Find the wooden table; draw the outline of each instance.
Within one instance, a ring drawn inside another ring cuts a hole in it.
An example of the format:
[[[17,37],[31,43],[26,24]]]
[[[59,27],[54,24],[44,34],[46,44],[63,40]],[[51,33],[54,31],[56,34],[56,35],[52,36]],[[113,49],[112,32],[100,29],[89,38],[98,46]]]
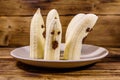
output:
[[[0,80],[120,80],[120,48],[107,48],[110,52],[108,56],[105,58],[94,64],[83,67],[67,69],[54,69],[48,68],[36,67],[24,64],[20,62],[18,62],[10,56],[10,51],[14,49],[15,48],[0,48]]]
[[[120,80],[120,0],[0,0],[0,80],[59,80],[57,79],[64,80]],[[93,13],[100,17],[99,18],[93,30],[87,37],[85,41],[85,43],[105,47],[110,51],[110,54],[105,58],[95,64],[80,68],[68,69],[52,69],[36,67],[31,66],[18,62],[10,56],[10,51],[18,47],[22,46],[29,45],[30,32],[30,25],[31,19],[37,9],[37,8],[41,8],[41,12],[45,21],[47,14],[50,10],[54,8],[58,10],[60,17],[62,25],[62,32],[63,30],[62,38],[62,42],[66,41],[65,40],[65,33],[68,25],[70,21],[76,14],[81,13]]]

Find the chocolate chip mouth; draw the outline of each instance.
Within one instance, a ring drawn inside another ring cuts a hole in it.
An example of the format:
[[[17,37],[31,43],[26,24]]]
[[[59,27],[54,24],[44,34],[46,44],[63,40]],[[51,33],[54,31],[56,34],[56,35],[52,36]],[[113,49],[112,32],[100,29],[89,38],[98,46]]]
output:
[[[58,41],[52,41],[52,48],[55,49],[58,47]]]

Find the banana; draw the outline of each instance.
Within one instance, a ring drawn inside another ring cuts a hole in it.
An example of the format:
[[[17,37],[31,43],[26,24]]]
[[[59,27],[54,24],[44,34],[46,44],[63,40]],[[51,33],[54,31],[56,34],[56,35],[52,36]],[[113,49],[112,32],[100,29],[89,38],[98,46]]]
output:
[[[86,15],[84,14],[80,13],[82,14],[78,14],[74,16],[76,17],[73,17],[68,26],[67,31],[66,29],[65,41],[67,41],[67,37],[70,37],[68,36],[72,33],[71,32],[75,25],[76,24],[81,20],[82,20],[82,18]]]
[[[73,30],[72,28],[70,35],[69,33],[69,38],[68,36],[65,44],[65,48],[64,55],[63,54],[64,58],[64,59],[75,60],[79,60],[80,58],[81,53],[82,43],[83,40],[88,34],[92,29],[96,22],[98,18],[96,15],[92,14],[87,14],[79,21],[75,21],[78,23],[74,24]]]
[[[51,11],[48,13],[46,24],[46,38],[45,45],[45,49],[44,52],[45,50],[44,56],[44,60],[59,60],[60,58],[60,49],[62,34],[62,30],[61,25],[57,11],[55,9]]]
[[[38,8],[31,21],[30,30],[30,57],[33,58],[38,58],[42,59],[44,56],[44,52],[45,38],[44,36],[45,30],[44,22],[42,16],[40,12],[40,8]]]
[[[56,18],[60,20],[59,17],[57,10],[56,9],[53,9],[49,11],[48,15],[47,15],[47,19],[46,19],[46,27],[48,27],[52,19],[53,20],[54,18]],[[47,28],[46,29],[47,29]]]

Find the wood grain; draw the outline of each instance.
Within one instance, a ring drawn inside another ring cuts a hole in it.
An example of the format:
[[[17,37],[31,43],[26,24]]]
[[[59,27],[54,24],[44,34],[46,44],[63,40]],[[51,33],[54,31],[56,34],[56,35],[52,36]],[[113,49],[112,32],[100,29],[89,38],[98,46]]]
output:
[[[120,45],[119,41],[120,39],[119,34],[120,36],[120,30],[119,26],[120,20],[120,16],[100,16],[97,23],[94,28],[93,32],[92,32],[89,34],[87,40],[86,38],[86,43],[94,44],[97,45],[101,46],[116,47],[120,47],[119,45]]]
[[[74,80],[120,80],[119,78],[120,78],[119,76],[115,77],[117,76],[93,76],[95,77],[91,76],[81,76],[77,77],[65,76],[66,77],[62,76],[55,76],[57,77],[53,76],[46,76],[44,77],[40,76],[32,78],[29,76],[23,76],[13,75],[11,78],[11,75],[7,75],[3,76],[5,75],[1,76],[0,75],[0,79],[3,80],[9,80],[7,79],[16,80],[20,79],[25,80],[29,80],[27,79],[32,80],[67,80],[65,79]],[[34,75],[33,74],[33,76],[34,76]]]
[[[9,46],[13,47],[18,46],[22,46],[29,45],[29,36],[30,38],[29,34],[30,26],[31,17],[0,17],[0,24],[1,22],[0,28],[1,26],[0,31],[0,37],[1,37],[0,41],[0,45],[3,46]],[[120,29],[119,26],[120,20],[120,16],[116,16],[112,15],[114,16],[99,16],[98,22],[96,24],[93,31],[90,33],[85,41],[85,43],[90,44],[102,46],[109,47],[120,47],[120,36],[119,38],[120,32],[119,33]],[[60,16],[61,21],[62,25],[63,34],[62,35],[62,42],[64,42],[65,38],[65,33],[68,25],[70,21],[73,17],[74,16]],[[6,40],[6,36],[10,37]],[[47,16],[44,16],[44,21],[46,17]],[[8,43],[5,43],[6,42]]]
[[[33,15],[36,9],[39,7],[41,8],[43,15],[47,15],[47,14],[49,10],[54,8],[57,9],[61,16],[62,15],[73,15],[79,13],[88,13],[105,14],[120,14],[120,10],[119,5],[120,7],[120,1],[118,0],[106,0],[108,1],[104,0],[68,0],[70,1],[62,0],[33,0],[35,1],[31,0],[12,0],[14,1],[8,0],[1,0],[0,3],[1,4],[3,5],[0,5],[0,15],[3,16],[8,16],[15,15],[13,16],[28,15],[26,16],[31,15]]]
[[[31,80],[49,80],[64,80],[68,79],[73,80],[104,80],[119,80],[120,78],[120,62],[119,64],[120,58],[120,53],[119,55],[120,49],[118,48],[107,48],[110,52],[108,56],[105,58],[94,64],[87,66],[79,68],[63,69],[56,69],[48,68],[38,67],[32,66],[18,62],[10,56],[9,52],[14,49],[16,48],[0,48],[0,80],[20,80],[18,79],[26,80],[30,79]]]
[[[38,7],[42,8],[41,9],[42,14],[44,18],[45,21],[46,17],[46,16],[49,11],[49,10],[54,8],[57,9],[60,15],[62,26],[63,33],[62,36],[62,42],[65,42],[65,34],[67,27],[68,24],[72,18],[74,16],[79,13],[94,13],[98,15],[99,17],[97,24],[95,26],[94,30],[90,33],[85,41],[85,43],[90,44],[108,47],[120,47],[120,43],[119,38],[120,40],[119,34],[120,34],[119,30],[120,30],[119,26],[120,22],[120,15],[119,17],[120,11],[119,5],[120,7],[120,0],[79,0],[68,0],[70,1],[62,0],[21,0],[12,0],[14,1],[8,0],[0,0],[0,41],[0,46],[13,47],[29,45],[29,34],[30,22],[31,18],[35,12]]]
[[[88,1],[76,0],[78,1],[71,0],[68,2],[65,0],[33,0],[35,1],[27,0],[12,0],[14,1],[6,0],[1,0],[0,3],[1,4],[3,5],[0,5],[1,10],[0,11],[0,15],[6,15],[10,16],[11,15],[33,15],[35,10],[39,7],[41,8],[43,15],[47,15],[47,14],[49,10],[54,8],[57,9],[60,14],[60,15],[64,15],[73,14],[73,12],[70,11],[74,10],[74,15],[75,13],[84,12],[92,11],[92,4]],[[6,4],[7,3],[9,4]],[[74,5],[71,5],[72,4]]]
[[[119,38],[120,32],[120,27],[119,29],[120,21],[120,0],[0,0],[0,80],[120,80],[120,36]],[[45,21],[46,17],[46,16],[49,11],[50,10],[54,8],[58,10],[60,17],[62,25],[63,34],[62,35],[62,42],[66,41],[65,40],[65,34],[67,27],[68,24],[73,17],[74,16],[79,13],[93,13],[99,16],[99,18],[95,26],[93,31],[87,36],[84,43],[89,44],[97,45],[106,47],[109,51],[109,55],[103,59],[96,63],[91,65],[79,68],[65,69],[54,69],[48,68],[36,67],[24,64],[20,62],[18,62],[10,56],[10,52],[17,47],[28,45],[29,45],[30,21],[37,8],[41,8],[41,12]]]

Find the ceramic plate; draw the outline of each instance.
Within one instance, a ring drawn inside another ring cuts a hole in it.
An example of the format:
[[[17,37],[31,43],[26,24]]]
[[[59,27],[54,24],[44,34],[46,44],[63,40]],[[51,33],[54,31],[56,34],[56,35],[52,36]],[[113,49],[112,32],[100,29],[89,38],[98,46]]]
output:
[[[100,47],[91,45],[83,44],[82,49],[82,53],[80,59],[81,60],[49,60],[37,59],[33,59],[29,57],[30,53],[29,46],[28,46],[17,48],[10,53],[11,55],[12,56],[17,60],[24,63],[35,66],[45,67],[58,68],[68,68],[79,67],[91,64],[105,57],[106,55],[107,57],[108,51],[104,48]],[[64,44],[61,44],[61,55],[63,54],[64,48]]]

